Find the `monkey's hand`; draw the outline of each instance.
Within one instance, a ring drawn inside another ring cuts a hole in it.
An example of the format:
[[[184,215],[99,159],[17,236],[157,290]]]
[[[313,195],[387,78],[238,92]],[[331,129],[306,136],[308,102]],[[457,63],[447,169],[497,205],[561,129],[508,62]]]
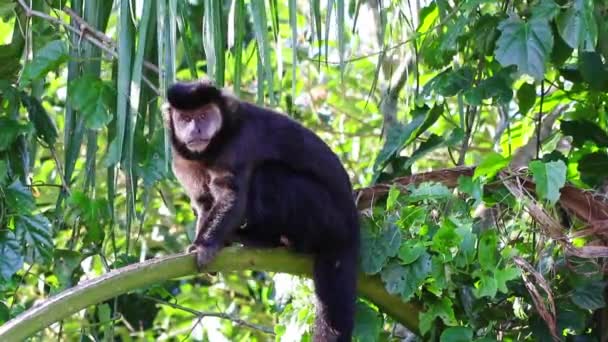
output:
[[[197,253],[196,258],[197,266],[200,272],[209,262],[211,262],[220,250],[220,246],[215,244],[211,245],[193,244],[188,247],[188,252],[192,252],[196,251]]]

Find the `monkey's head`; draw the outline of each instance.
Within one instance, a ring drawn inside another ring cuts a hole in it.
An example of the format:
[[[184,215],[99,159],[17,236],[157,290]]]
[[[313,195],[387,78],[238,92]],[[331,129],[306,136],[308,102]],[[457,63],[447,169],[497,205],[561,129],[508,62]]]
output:
[[[179,82],[169,87],[167,95],[168,104],[165,115],[168,127],[171,131],[174,146],[182,153],[190,156],[200,154],[204,152],[226,123],[226,119],[233,110],[235,100],[208,81]]]

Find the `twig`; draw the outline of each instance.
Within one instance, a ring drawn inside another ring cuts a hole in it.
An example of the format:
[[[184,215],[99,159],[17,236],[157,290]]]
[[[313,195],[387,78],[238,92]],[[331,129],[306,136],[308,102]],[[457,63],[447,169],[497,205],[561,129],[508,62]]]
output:
[[[220,312],[203,312],[196,310],[177,304],[158,299],[157,298],[145,295],[140,295],[141,297],[155,302],[160,304],[169,306],[173,308],[187,312],[202,319],[204,317],[217,317],[217,318],[229,320],[239,325],[251,328],[271,335],[275,334],[272,328],[248,322],[235,316]]]

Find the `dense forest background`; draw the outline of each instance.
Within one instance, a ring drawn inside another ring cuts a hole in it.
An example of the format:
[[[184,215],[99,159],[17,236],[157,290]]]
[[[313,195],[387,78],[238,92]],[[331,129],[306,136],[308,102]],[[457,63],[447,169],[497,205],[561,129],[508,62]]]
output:
[[[175,81],[209,77],[245,100],[278,109],[317,132],[341,158],[354,183],[362,220],[361,271],[380,281],[384,291],[409,307],[388,312],[370,297],[358,301],[355,336],[358,341],[430,340],[453,341],[608,341],[605,259],[608,255],[608,130],[608,2],[587,0],[349,0],[306,1],[246,0],[156,0],[2,0],[0,12],[0,326],[22,312],[79,283],[129,264],[184,251],[193,236],[194,215],[169,166],[171,158],[160,111],[167,86]],[[153,284],[91,306],[36,333],[34,340],[201,340],[224,341],[309,340],[313,316],[312,281],[285,273],[246,270],[195,275]]]

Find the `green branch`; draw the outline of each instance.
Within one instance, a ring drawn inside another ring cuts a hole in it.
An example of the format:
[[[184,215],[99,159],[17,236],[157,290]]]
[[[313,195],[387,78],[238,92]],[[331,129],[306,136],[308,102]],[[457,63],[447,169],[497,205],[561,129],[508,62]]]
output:
[[[197,273],[194,254],[181,253],[176,255],[154,259],[120,268],[96,278],[84,282],[75,287],[64,291],[50,298],[40,305],[29,309],[0,327],[0,341],[20,341],[45,328],[87,307],[139,288],[174,278],[191,275]],[[253,249],[234,247],[228,247],[223,249],[205,271],[210,272],[221,272],[240,271],[245,269],[262,271],[286,273],[303,276],[310,276],[312,269],[311,259],[307,256],[291,253],[283,249]],[[361,275],[357,284],[360,295],[375,303],[379,308],[413,331],[418,331],[418,315],[420,308],[413,304],[403,302],[399,297],[388,294],[379,278]]]

